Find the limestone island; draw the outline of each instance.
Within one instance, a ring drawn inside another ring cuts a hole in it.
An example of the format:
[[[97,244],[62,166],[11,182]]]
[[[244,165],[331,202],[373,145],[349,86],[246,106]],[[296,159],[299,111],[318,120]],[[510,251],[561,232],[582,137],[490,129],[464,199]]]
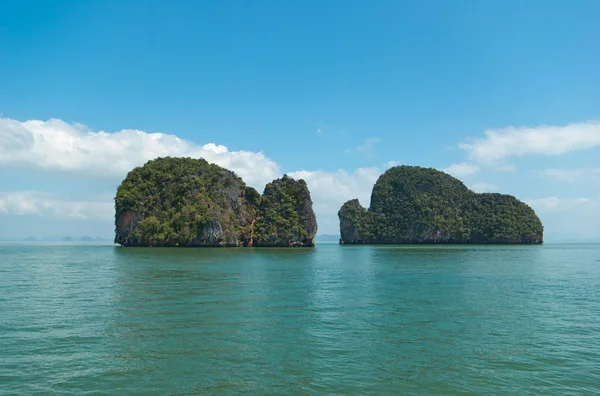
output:
[[[340,223],[340,244],[543,244],[543,225],[531,207],[512,196],[494,193],[476,193],[470,190],[459,180],[443,172],[434,169],[414,166],[397,166],[389,169],[379,177],[373,188],[369,210],[363,208],[357,199],[346,202],[338,212]]]
[[[201,159],[164,157],[156,159],[132,170],[118,187],[115,199],[115,242],[123,246],[188,247],[314,247],[314,239],[318,229],[309,190],[304,180],[296,180],[286,175],[266,185],[262,196],[253,188],[248,186],[233,172]]]

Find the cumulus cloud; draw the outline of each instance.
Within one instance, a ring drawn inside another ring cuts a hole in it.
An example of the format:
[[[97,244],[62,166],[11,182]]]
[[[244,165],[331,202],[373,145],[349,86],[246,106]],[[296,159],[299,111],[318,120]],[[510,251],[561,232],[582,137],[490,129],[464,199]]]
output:
[[[170,156],[202,158],[234,171],[250,185],[261,188],[268,182],[280,175],[278,164],[261,153],[246,151],[229,151],[225,146],[212,143],[199,145],[173,135],[161,133],[148,133],[140,130],[126,129],[112,133],[101,131],[95,132],[80,124],[70,124],[61,120],[53,119],[47,121],[31,120],[22,122],[6,118],[0,118],[0,166],[82,174],[88,177],[99,177],[122,178],[131,169],[157,157]]]
[[[339,222],[337,217],[337,213],[343,203],[351,199],[358,198],[363,206],[368,207],[370,203],[370,195],[374,184],[381,173],[380,168],[360,168],[351,173],[341,170],[333,172],[324,171],[320,170],[316,171],[307,171],[305,170],[289,173],[291,177],[305,180],[311,192],[311,196],[314,203],[314,209],[318,219],[320,233],[335,233],[339,232]]]
[[[499,186],[490,183],[480,182],[478,183],[474,183],[474,184],[470,186],[470,189],[478,193],[495,192],[499,190]]]
[[[113,203],[111,198],[106,196],[98,197],[88,200],[74,199],[64,196],[36,191],[16,191],[14,192],[6,192],[0,193],[0,214],[17,215],[37,215],[49,217],[74,219],[83,220],[111,220],[114,215]]]
[[[600,146],[600,122],[588,122],[559,126],[513,127],[485,131],[485,138],[471,139],[460,144],[459,148],[467,152],[468,159],[487,166],[506,167],[506,160],[511,157],[520,157],[531,155],[555,156],[575,151],[588,149]]]
[[[458,178],[472,175],[478,172],[480,168],[476,164],[465,162],[460,163],[454,163],[447,167],[442,170],[447,173]]]
[[[126,129],[111,133],[90,130],[85,126],[54,119],[46,121],[32,120],[23,122],[0,117],[0,168],[26,169],[76,174],[91,178],[105,178],[117,182],[131,169],[159,156],[200,157],[234,171],[249,184],[261,190],[267,182],[281,176],[279,165],[260,152],[240,151],[229,151],[227,147],[215,143],[197,144],[170,134],[145,132],[140,130]],[[600,123],[570,124],[562,127],[510,128],[486,132],[483,138],[462,143],[460,147],[467,152],[468,161],[453,164],[443,170],[457,177],[471,176],[487,166],[510,168],[506,161],[512,157],[531,155],[557,155],[600,145]],[[338,232],[337,210],[347,199],[358,198],[363,206],[369,206],[372,187],[383,169],[377,168],[361,168],[351,172],[340,170],[332,172],[303,170],[289,173],[292,177],[305,179],[310,188],[321,234]],[[0,192],[0,214],[21,215],[36,215],[49,217],[88,220],[112,220],[114,214],[112,195],[88,198],[73,198],[35,191]],[[590,211],[600,214],[600,200],[591,198],[568,199],[549,197],[527,201],[544,216],[552,216],[543,221],[558,229],[591,229],[596,223],[590,220]],[[563,180],[585,180],[590,175],[600,175],[596,169],[576,170],[550,169],[544,172],[545,176]],[[351,151],[371,154],[379,139],[371,138]],[[494,191],[498,187],[485,183],[474,183],[471,188],[480,191]],[[381,168],[398,165],[396,161],[390,161]],[[564,223],[552,223],[564,217]],[[575,209],[587,207],[587,211]],[[575,219],[581,220],[576,226]]]
[[[108,178],[116,181],[125,176],[126,172],[156,157],[169,156],[202,158],[234,171],[249,184],[261,190],[267,182],[281,176],[279,165],[261,153],[246,151],[230,151],[224,146],[213,143],[199,145],[173,135],[161,133],[149,133],[141,130],[127,129],[111,133],[91,130],[81,124],[69,123],[56,119],[46,121],[32,120],[23,122],[7,118],[0,118],[0,167],[59,172],[82,175],[88,178]],[[351,173],[341,170],[333,172],[305,170],[289,173],[292,177],[305,179],[310,188],[321,232],[338,232],[337,210],[347,199],[358,198],[368,207],[372,186],[382,171],[377,168],[361,168]],[[33,215],[88,220],[112,220],[114,212],[112,195],[85,199],[81,199],[35,191],[0,192],[0,213],[12,215]],[[368,153],[380,139],[370,138],[353,150]]]

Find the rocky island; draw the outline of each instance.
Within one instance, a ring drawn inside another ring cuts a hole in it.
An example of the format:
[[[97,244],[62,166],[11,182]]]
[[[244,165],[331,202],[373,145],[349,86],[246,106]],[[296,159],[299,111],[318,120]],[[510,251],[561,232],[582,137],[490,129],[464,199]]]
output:
[[[338,212],[340,223],[340,244],[539,244],[543,244],[543,225],[531,207],[512,196],[493,193],[476,193],[470,190],[459,180],[443,172],[434,169],[414,166],[397,166],[389,169],[379,177],[372,191],[370,207],[366,209],[362,207],[357,199],[346,202]]]
[[[317,226],[310,193],[304,180],[295,180],[285,175],[267,185],[262,196],[253,188],[248,186],[233,172],[201,159],[164,157],[149,161],[145,165],[131,170],[118,188],[115,200],[115,243],[125,246],[205,247],[212,246],[237,247],[241,246],[290,247],[313,247]]]

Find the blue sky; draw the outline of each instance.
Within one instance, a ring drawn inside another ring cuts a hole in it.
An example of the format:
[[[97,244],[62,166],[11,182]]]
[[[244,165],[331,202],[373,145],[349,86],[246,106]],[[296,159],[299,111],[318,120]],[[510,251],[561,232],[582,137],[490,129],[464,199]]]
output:
[[[0,237],[36,235],[111,235],[113,191],[129,169],[156,155],[199,155],[233,169],[258,188],[284,172],[306,179],[311,189],[322,233],[337,233],[336,211],[344,200],[359,197],[365,206],[374,180],[392,163],[444,168],[475,189],[509,193],[528,201],[545,222],[547,238],[600,238],[600,185],[600,52],[598,48],[600,3],[593,1],[436,1],[307,1],[300,3],[273,1],[85,1],[20,1],[0,3],[0,221]]]

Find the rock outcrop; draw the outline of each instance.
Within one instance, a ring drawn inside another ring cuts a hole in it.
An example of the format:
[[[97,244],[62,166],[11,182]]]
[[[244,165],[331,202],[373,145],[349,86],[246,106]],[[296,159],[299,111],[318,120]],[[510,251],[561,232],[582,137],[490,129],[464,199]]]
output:
[[[478,194],[471,191],[459,180],[445,173],[434,169],[411,166],[398,166],[389,169],[376,181],[371,197],[371,204],[368,210],[362,207],[357,199],[346,202],[338,212],[340,223],[340,243],[347,244],[538,244],[543,243],[543,225],[531,207],[512,196],[492,193]]]
[[[317,229],[316,217],[312,208],[312,202],[309,190],[304,180],[295,180],[286,175],[266,185],[260,204],[260,216],[254,228],[254,246],[294,246],[313,247]]]
[[[115,199],[115,242],[124,246],[186,246],[190,247],[219,246],[233,247],[246,246],[314,246],[310,231],[316,224],[308,189],[299,189],[297,194],[278,195],[271,193],[271,185],[306,185],[303,180],[296,181],[286,176],[269,184],[265,190],[266,202],[256,190],[248,186],[233,172],[201,159],[165,157],[153,160],[131,171],[119,187]],[[277,208],[289,209],[288,202],[291,198],[295,203],[294,210],[284,212],[289,218],[287,223],[273,221],[273,213],[279,213]],[[290,237],[288,231],[278,228],[284,225],[288,226],[295,232]],[[261,238],[255,237],[257,229]],[[285,202],[277,201],[286,198]],[[296,232],[301,229],[306,232]]]

